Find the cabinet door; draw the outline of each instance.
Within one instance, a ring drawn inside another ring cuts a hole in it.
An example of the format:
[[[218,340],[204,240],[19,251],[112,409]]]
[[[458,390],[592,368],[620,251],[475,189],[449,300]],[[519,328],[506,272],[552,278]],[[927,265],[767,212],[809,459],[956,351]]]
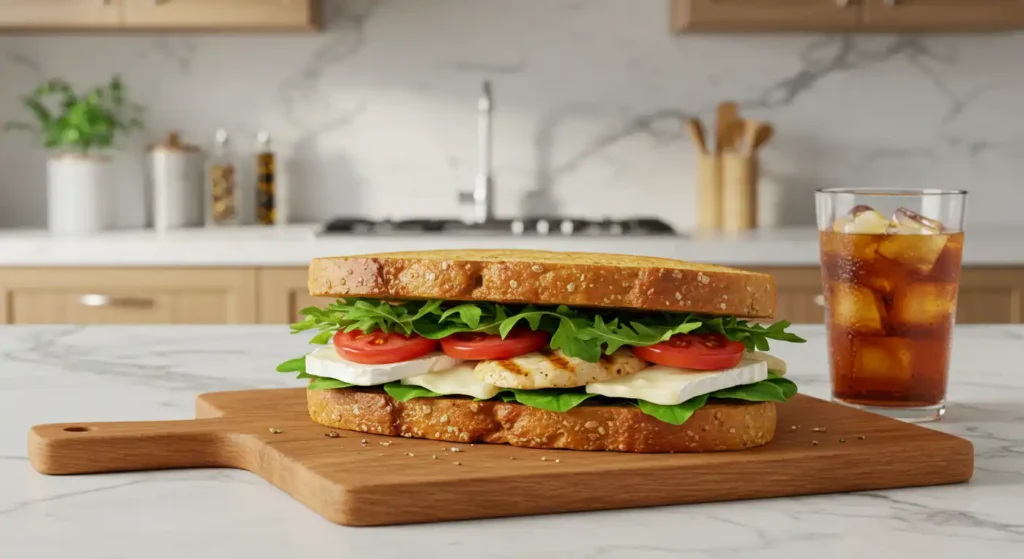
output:
[[[704,30],[740,31],[828,30],[853,29],[861,23],[861,0],[673,0],[671,7],[671,23],[673,31]]]
[[[20,30],[70,28],[117,28],[121,23],[123,0],[0,0],[0,29]]]
[[[948,30],[994,30],[1024,28],[1024,4],[1019,0],[865,0],[865,30],[905,30],[909,31]]]
[[[0,310],[3,322],[21,324],[192,324],[255,323],[256,288],[255,271],[250,269],[82,269],[47,268],[43,269],[0,269],[0,289],[3,295]]]
[[[308,268],[260,269],[258,284],[259,288],[259,322],[266,324],[288,324],[298,321],[304,318],[298,312],[302,309],[310,306],[325,307],[335,299],[309,296],[307,280],[308,276]]]
[[[216,29],[287,30],[312,30],[318,26],[320,2],[311,0],[157,0],[147,1],[131,0],[125,4],[125,26],[131,28]]]

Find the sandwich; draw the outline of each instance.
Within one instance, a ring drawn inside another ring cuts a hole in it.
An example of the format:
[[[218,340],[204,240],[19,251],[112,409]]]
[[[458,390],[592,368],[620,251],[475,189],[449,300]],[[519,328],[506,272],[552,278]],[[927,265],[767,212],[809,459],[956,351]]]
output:
[[[280,364],[276,370],[305,379],[308,410],[314,422],[330,428],[375,434],[468,443],[492,443],[534,448],[652,453],[742,450],[771,443],[776,429],[776,406],[796,394],[797,386],[785,377],[785,362],[769,353],[769,341],[803,343],[785,321],[764,324],[775,312],[777,293],[773,278],[767,274],[669,259],[608,254],[517,250],[442,250],[315,258],[308,267],[309,294],[335,300],[324,306],[302,309],[303,320],[291,325],[291,333],[312,332],[313,351]]]

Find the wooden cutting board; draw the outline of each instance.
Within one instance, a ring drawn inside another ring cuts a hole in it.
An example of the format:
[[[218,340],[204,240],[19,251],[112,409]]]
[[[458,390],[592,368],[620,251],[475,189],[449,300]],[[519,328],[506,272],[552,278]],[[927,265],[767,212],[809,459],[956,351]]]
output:
[[[329,437],[330,429],[314,424],[307,415],[303,388],[211,393],[197,397],[197,420],[58,424],[34,426],[29,433],[29,456],[34,467],[44,474],[72,474],[201,467],[225,467],[249,470],[269,481],[329,520],[344,525],[386,525],[733,500],[946,484],[970,480],[973,472],[973,444],[965,439],[801,395],[780,406],[777,439],[767,446],[739,452],[664,455],[539,450],[480,444],[472,445],[379,436],[343,431]]]

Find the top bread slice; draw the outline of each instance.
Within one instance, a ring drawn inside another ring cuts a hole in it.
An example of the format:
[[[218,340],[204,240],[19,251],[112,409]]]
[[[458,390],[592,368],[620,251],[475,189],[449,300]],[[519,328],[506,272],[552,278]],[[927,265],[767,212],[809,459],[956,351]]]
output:
[[[309,267],[308,286],[310,295],[339,298],[356,297],[387,299],[432,299],[615,308],[738,316],[742,318],[771,318],[775,312],[777,293],[774,279],[769,275],[714,265],[700,264],[671,259],[613,254],[524,250],[437,250],[433,251],[398,252],[315,258]]]

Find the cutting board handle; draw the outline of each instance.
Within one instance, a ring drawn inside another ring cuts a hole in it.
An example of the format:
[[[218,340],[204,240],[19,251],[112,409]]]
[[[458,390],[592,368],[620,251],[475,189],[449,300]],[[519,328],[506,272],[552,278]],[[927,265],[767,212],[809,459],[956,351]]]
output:
[[[74,423],[37,425],[30,429],[28,454],[33,467],[41,473],[54,475],[201,467],[232,467],[234,456],[231,431],[226,424],[235,423],[230,419],[204,419],[198,420],[131,422]]]

